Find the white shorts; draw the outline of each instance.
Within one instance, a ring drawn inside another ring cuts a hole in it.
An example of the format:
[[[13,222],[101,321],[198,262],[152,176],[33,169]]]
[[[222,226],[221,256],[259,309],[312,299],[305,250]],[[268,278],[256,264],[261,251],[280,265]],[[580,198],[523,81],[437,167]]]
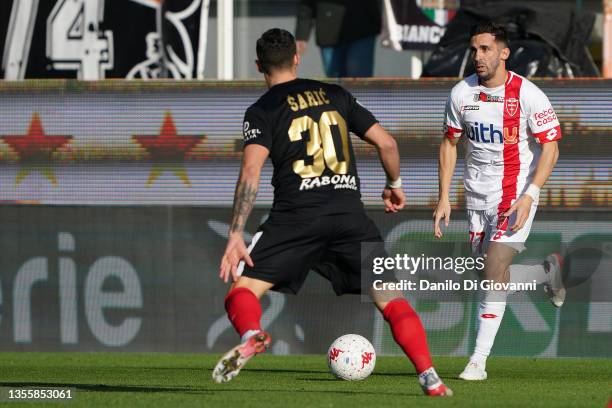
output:
[[[472,252],[474,256],[483,256],[487,251],[489,242],[498,242],[510,246],[520,252],[525,249],[525,243],[529,235],[530,231],[537,209],[537,204],[532,204],[530,213],[524,226],[518,232],[512,232],[510,229],[515,222],[517,213],[515,212],[509,217],[498,217],[498,211],[497,207],[484,210],[468,210],[469,240]]]

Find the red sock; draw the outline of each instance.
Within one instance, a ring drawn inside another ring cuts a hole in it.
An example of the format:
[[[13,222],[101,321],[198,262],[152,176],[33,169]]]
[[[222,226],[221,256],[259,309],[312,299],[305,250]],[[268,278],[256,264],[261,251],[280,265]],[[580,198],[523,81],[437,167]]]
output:
[[[419,317],[409,304],[407,300],[402,298],[396,298],[387,304],[383,311],[383,316],[390,326],[394,339],[412,362],[419,374],[433,366],[427,343],[426,334]]]
[[[240,336],[244,335],[248,330],[261,330],[260,321],[262,313],[261,307],[258,299],[252,291],[247,288],[242,287],[231,290],[225,298],[225,307],[230,321]]]

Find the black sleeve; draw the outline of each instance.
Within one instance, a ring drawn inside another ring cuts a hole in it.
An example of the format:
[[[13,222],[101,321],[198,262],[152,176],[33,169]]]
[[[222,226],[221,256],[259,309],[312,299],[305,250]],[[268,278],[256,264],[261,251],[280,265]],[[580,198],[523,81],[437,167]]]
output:
[[[270,150],[272,145],[272,135],[267,123],[264,113],[253,105],[246,110],[243,125],[243,131],[244,145],[245,147],[250,144],[258,144],[263,146]]]
[[[355,97],[350,92],[346,91],[348,103],[348,129],[359,137],[363,139],[366,132],[375,124],[379,122],[369,110],[359,103]]]
[[[297,20],[296,23],[295,36],[296,40],[308,41],[310,34],[314,21],[314,6],[315,8],[314,1],[310,0],[301,0],[298,6]]]

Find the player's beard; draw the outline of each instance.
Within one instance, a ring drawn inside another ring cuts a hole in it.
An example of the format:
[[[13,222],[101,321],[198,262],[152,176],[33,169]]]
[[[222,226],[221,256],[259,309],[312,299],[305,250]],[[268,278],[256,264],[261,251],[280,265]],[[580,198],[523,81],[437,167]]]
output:
[[[486,64],[482,64],[487,68],[485,72],[481,74],[479,73],[478,72],[477,68],[477,64],[473,64],[476,71],[476,73],[478,77],[481,82],[487,81],[494,77],[497,70],[498,70],[500,62],[497,58],[496,60],[495,60],[491,63],[491,67]]]

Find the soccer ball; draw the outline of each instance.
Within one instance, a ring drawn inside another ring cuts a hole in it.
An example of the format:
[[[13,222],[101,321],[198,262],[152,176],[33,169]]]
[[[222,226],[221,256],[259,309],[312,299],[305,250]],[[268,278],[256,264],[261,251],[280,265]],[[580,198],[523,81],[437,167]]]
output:
[[[376,361],[376,356],[374,348],[370,342],[362,336],[355,334],[346,334],[336,339],[329,348],[328,353],[328,365],[332,373],[338,378],[350,381],[356,381],[363,380],[369,376],[374,369]]]

